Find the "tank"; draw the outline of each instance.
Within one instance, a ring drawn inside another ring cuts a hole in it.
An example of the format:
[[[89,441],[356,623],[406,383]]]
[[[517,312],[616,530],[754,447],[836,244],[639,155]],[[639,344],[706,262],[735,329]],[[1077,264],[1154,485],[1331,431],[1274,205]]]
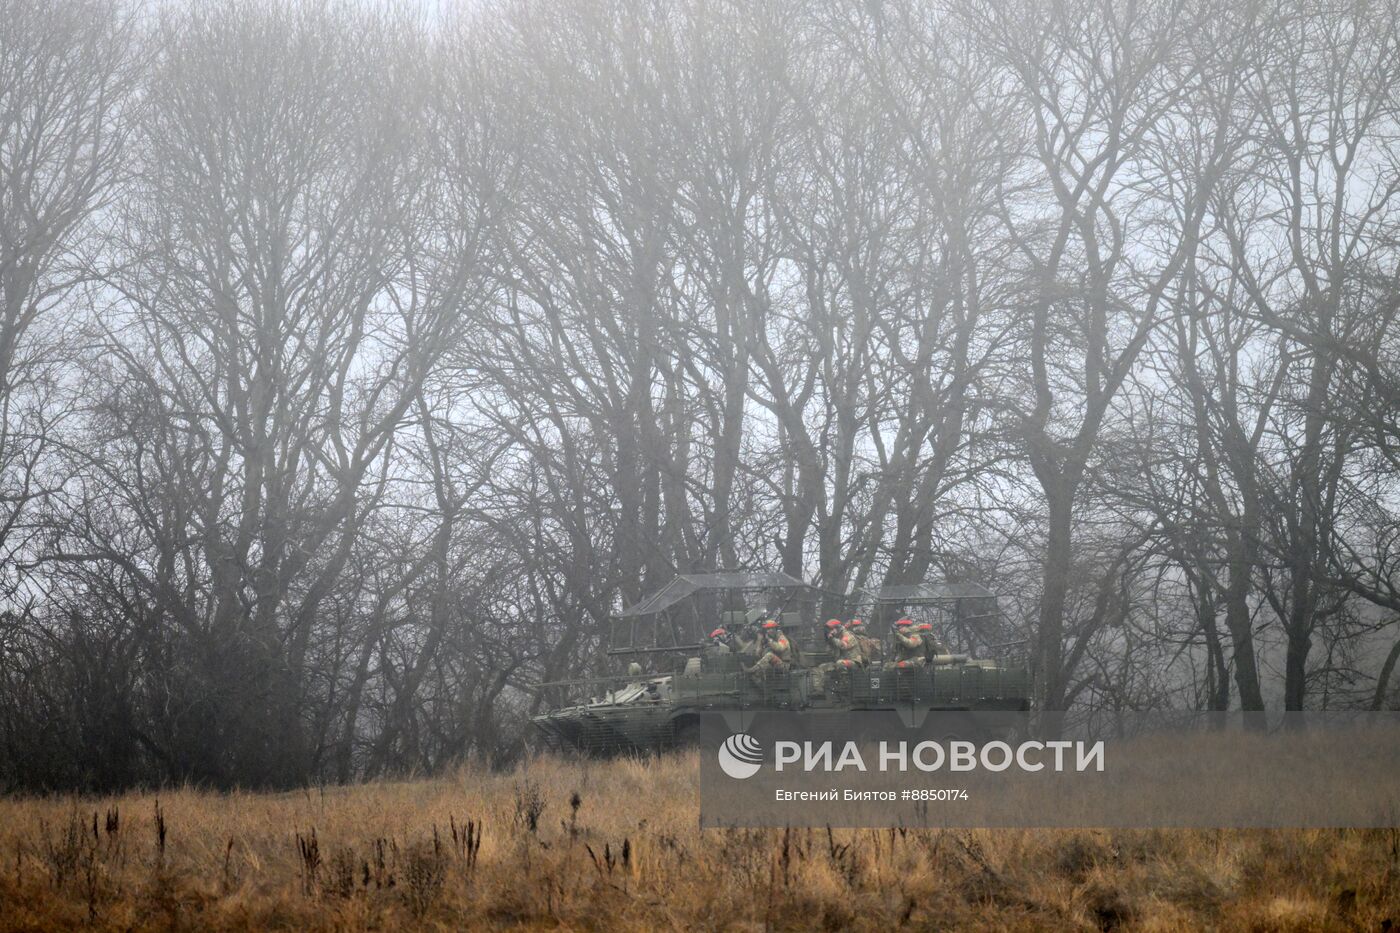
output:
[[[832,610],[830,596],[785,573],[725,572],[683,575],[613,618],[613,658],[628,670],[612,676],[543,683],[535,687],[548,709],[530,720],[547,746],[598,755],[647,752],[688,744],[705,712],[776,710],[817,713],[836,710],[894,710],[917,718],[920,711],[1001,711],[1030,709],[1031,683],[1026,665],[1014,655],[1024,642],[997,640],[1001,621],[994,594],[978,584],[934,582],[886,587],[843,599],[846,615],[865,607],[869,634],[880,639],[886,658],[891,654],[893,620],[903,616],[934,622],[935,635],[953,647],[924,666],[893,668],[879,662],[851,670],[831,670],[816,605]],[[778,621],[797,654],[790,671],[747,672],[754,659],[709,642],[705,633],[717,626],[731,630],[752,627],[768,617]],[[645,663],[671,669],[647,672]],[[974,658],[973,650],[993,657]]]

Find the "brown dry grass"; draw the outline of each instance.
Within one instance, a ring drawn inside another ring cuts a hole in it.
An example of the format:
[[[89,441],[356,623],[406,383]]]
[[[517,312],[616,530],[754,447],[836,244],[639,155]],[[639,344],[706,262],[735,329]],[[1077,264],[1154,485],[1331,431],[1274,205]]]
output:
[[[515,926],[576,929],[781,929],[842,928],[1383,930],[1400,917],[1400,831],[757,831],[699,831],[694,754],[645,761],[577,762],[541,757],[510,773],[462,772],[450,778],[266,795],[179,791],[101,799],[0,799],[0,929],[450,929]]]

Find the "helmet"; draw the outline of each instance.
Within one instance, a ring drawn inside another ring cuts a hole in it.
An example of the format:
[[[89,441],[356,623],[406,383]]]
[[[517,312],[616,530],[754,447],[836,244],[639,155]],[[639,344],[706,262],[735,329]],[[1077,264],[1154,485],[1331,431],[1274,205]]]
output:
[[[709,638],[714,639],[725,636],[727,633],[726,628],[720,627],[714,630],[709,634]]]
[[[907,618],[898,620],[895,624],[897,628],[902,628],[914,625],[913,624],[912,620]]]
[[[829,630],[839,628],[842,624],[840,620],[832,618],[825,623],[827,629]]]
[[[852,629],[863,629],[865,624],[862,619],[856,618],[851,620],[847,624],[848,627]]]
[[[922,622],[917,625],[916,628],[917,631],[932,631],[933,627],[931,623],[927,622]]]
[[[776,620],[770,619],[762,622],[762,628],[765,630],[774,630],[779,628],[779,624]]]

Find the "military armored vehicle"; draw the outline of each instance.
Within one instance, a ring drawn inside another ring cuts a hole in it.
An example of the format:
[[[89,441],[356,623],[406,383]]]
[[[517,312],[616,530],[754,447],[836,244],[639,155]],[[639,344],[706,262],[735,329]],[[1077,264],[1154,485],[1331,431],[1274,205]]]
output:
[[[845,614],[867,608],[867,631],[882,641],[889,658],[892,624],[899,617],[930,618],[940,639],[955,649],[922,668],[892,669],[876,662],[854,670],[822,670],[828,655],[817,610],[824,594],[798,579],[782,573],[731,571],[683,574],[613,618],[611,656],[629,669],[616,675],[537,684],[537,690],[550,709],[531,720],[548,745],[599,754],[658,750],[686,743],[702,713],[736,711],[894,710],[918,718],[921,710],[998,711],[1028,710],[1031,684],[1026,666],[1011,657],[1019,642],[989,642],[997,633],[996,595],[976,583],[934,583],[883,587],[877,591],[843,597]],[[717,626],[731,631],[754,626],[764,619],[776,619],[796,650],[791,670],[748,673],[754,659],[719,647],[706,637]],[[961,648],[1002,655],[997,660],[975,659]]]

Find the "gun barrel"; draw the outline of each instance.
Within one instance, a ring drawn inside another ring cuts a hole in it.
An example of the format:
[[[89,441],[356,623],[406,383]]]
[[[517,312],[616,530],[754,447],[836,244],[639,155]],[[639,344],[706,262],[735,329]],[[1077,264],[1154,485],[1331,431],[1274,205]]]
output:
[[[700,644],[659,647],[639,648],[623,648],[609,649],[606,654],[611,657],[619,657],[636,655],[675,652],[691,652],[703,650],[705,646]]]

